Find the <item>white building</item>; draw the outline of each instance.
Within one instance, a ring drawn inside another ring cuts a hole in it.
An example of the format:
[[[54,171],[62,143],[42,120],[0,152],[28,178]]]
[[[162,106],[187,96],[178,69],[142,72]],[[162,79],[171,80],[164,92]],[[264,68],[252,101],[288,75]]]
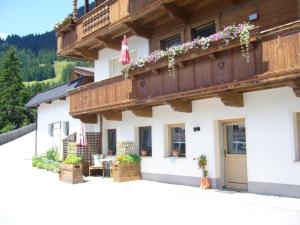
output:
[[[204,153],[208,158],[208,169],[213,188],[220,188],[225,187],[246,190],[250,192],[288,196],[300,197],[300,177],[295,175],[300,172],[300,156],[298,140],[297,121],[299,124],[300,99],[295,96],[292,88],[286,87],[281,87],[265,90],[248,92],[243,95],[244,106],[239,108],[235,107],[225,106],[219,98],[212,98],[192,101],[192,113],[174,112],[169,105],[153,107],[153,114],[151,118],[137,117],[130,111],[122,111],[122,121],[111,121],[103,119],[103,129],[102,144],[103,154],[107,155],[115,152],[117,143],[123,141],[134,141],[137,153],[144,147],[147,151],[147,156],[142,156],[142,175],[143,179],[186,185],[199,186],[201,174],[194,159]],[[99,58],[95,62],[95,81],[101,81],[120,73],[121,67],[118,62],[119,51],[107,49],[99,50]],[[134,36],[128,39],[132,57],[141,57],[147,55],[149,52],[147,39]],[[172,157],[171,148],[179,148],[181,152],[179,157]],[[97,127],[101,126],[98,121]]]
[[[54,148],[58,150],[62,157],[63,147],[63,140],[70,134],[78,132],[80,125],[80,120],[74,118],[69,115],[69,100],[68,91],[86,84],[93,82],[93,77],[94,73],[92,68],[76,67],[72,73],[70,81],[50,89],[48,89],[39,93],[30,100],[25,106],[29,108],[35,108],[37,112],[36,151],[36,155],[40,155],[44,153],[49,149]],[[86,124],[85,125],[85,130],[92,132],[99,132],[96,127]]]

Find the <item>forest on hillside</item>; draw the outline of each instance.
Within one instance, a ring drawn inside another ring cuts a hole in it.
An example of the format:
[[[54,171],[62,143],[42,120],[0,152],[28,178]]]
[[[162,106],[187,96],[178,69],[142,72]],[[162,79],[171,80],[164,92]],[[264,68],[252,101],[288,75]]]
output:
[[[78,60],[74,60],[58,57],[56,53],[56,36],[55,31],[50,31],[42,34],[30,34],[23,36],[13,34],[8,36],[5,40],[0,38],[0,125],[0,134],[29,124],[35,122],[35,111],[23,108],[26,102],[39,92],[68,81],[70,73],[75,66],[93,66],[88,62]],[[84,7],[79,7],[79,16],[83,15]],[[19,112],[17,115],[11,111]],[[13,87],[10,88],[6,87],[9,85]],[[13,108],[10,104],[15,104]],[[90,7],[93,8],[93,2]]]

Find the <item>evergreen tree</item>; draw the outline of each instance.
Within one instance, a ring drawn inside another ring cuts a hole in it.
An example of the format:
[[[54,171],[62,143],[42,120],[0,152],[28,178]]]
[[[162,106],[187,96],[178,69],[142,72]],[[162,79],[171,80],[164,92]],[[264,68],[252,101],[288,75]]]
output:
[[[4,60],[3,64],[0,70],[0,123],[0,132],[6,132],[10,130],[18,128],[28,122],[27,116],[28,112],[24,109],[25,91],[23,83],[21,78],[19,74],[20,73],[19,64],[16,53],[16,49],[12,48]]]

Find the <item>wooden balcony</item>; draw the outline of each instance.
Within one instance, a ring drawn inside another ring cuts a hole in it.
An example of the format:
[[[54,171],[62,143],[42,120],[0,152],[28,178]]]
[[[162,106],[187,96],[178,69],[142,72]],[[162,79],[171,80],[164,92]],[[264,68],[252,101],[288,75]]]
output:
[[[188,113],[192,111],[191,100],[215,97],[219,98],[226,106],[243,107],[243,93],[246,92],[284,86],[289,86],[293,88],[296,95],[300,98],[300,21],[291,23],[252,35],[250,49],[250,62],[247,63],[241,54],[241,50],[238,42],[233,42],[226,46],[222,45],[215,45],[206,50],[196,50],[176,59],[177,67],[175,76],[170,76],[167,69],[167,63],[163,61],[140,70],[133,71],[130,78],[126,80],[121,76],[104,81],[94,83],[70,92],[70,113],[74,116],[79,116],[102,113],[107,119],[122,120],[121,110],[131,110],[136,116],[152,116],[152,107],[165,104],[169,105],[176,111]]]
[[[106,47],[118,49],[120,48],[120,40],[112,40],[112,37],[121,36],[134,28],[126,23],[132,20],[129,15],[140,17],[139,13],[145,9],[149,11],[149,6],[157,6],[167,0],[145,0],[141,1],[129,0],[107,0],[96,7],[77,20],[61,28],[57,32],[57,49],[58,55],[91,60],[95,60],[97,57],[97,51],[103,47]]]

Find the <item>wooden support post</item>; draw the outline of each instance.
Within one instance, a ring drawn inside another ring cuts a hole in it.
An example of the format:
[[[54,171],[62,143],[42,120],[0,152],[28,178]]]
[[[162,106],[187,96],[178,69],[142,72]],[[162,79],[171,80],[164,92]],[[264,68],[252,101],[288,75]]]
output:
[[[166,10],[170,16],[181,21],[182,23],[187,24],[189,23],[190,19],[189,15],[184,9],[179,7],[173,3],[164,3],[163,5],[162,3],[162,8]]]
[[[104,111],[106,112],[102,112],[102,116],[107,120],[123,121],[122,120],[122,112],[120,111]]]
[[[85,14],[89,12],[90,11],[89,4],[89,0],[85,0],[85,9],[84,7],[85,11]]]
[[[139,23],[131,22],[126,22],[125,25],[130,29],[138,36],[144,37],[149,39],[150,38],[152,34],[152,30],[149,28],[147,28],[138,24]]]
[[[217,97],[219,97],[225,106],[242,107],[244,106],[243,98],[243,94],[238,92],[229,91],[225,91],[220,93],[219,94],[218,92]]]
[[[186,100],[176,99],[174,100],[168,100],[167,102],[171,107],[174,111],[180,112],[191,113],[192,111],[192,104],[190,100]]]
[[[140,117],[152,117],[152,107],[150,106],[135,106],[137,107],[132,107],[128,110],[131,110],[134,115]]]
[[[120,51],[121,49],[121,42],[113,40],[113,39],[106,36],[102,36],[100,37],[101,36],[95,38],[96,40],[101,42],[108,48],[114,49]]]
[[[78,17],[78,5],[77,7],[78,3],[77,0],[73,0],[73,18],[75,21]]]

